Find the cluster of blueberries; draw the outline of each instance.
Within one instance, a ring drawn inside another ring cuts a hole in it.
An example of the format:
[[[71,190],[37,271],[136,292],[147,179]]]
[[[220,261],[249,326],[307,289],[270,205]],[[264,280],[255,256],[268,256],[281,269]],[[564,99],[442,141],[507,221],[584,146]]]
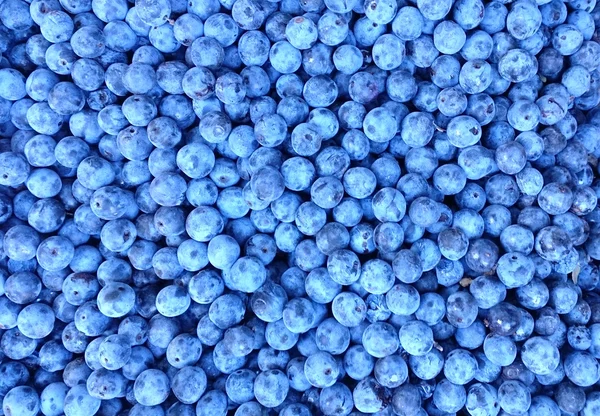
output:
[[[71,0],[0,0],[0,416],[362,416],[600,416],[600,165],[600,6],[593,0]]]

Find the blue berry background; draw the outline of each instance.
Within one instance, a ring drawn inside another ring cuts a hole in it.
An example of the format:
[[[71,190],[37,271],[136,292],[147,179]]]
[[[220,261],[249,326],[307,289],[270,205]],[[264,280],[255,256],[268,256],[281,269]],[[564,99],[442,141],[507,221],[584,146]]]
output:
[[[0,416],[361,416],[600,416],[600,6],[589,0],[0,0]]]

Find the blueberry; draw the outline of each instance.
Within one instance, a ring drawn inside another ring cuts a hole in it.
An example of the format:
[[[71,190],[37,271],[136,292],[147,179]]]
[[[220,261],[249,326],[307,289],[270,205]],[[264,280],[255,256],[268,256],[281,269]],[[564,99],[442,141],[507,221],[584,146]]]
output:
[[[66,395],[64,401],[64,411],[65,415],[75,415],[83,413],[93,413],[97,412],[101,404],[101,399],[95,398],[88,394],[86,386],[82,384],[77,384],[70,389]]]
[[[254,381],[254,393],[256,398],[259,403],[268,408],[277,407],[285,400],[289,390],[289,383],[285,374],[280,370],[271,370],[259,373]]]
[[[40,409],[40,398],[33,388],[25,386],[20,386],[14,388],[7,392],[3,400],[2,409],[6,414],[11,414],[13,413],[25,415],[36,415]]]
[[[350,412],[353,406],[352,392],[350,390],[347,386],[341,383],[337,383],[332,386],[323,389],[319,397],[319,408],[326,414],[345,413]]]
[[[145,406],[155,406],[165,401],[168,395],[170,383],[166,375],[161,370],[145,370],[136,378],[134,386],[134,393],[137,401]]]
[[[394,35],[390,34],[386,34],[379,37],[373,46],[372,52],[373,56],[373,62],[380,68],[384,70],[392,70],[397,68],[401,63],[404,58],[405,52],[404,43]]]
[[[400,343],[405,350],[412,356],[421,356],[426,354],[433,348],[433,336],[430,328],[423,322],[419,320],[420,321],[410,321],[403,325],[400,330]],[[416,335],[420,333],[422,335]]]
[[[53,312],[49,305],[41,304],[31,304],[22,309],[17,318],[17,326],[22,334],[33,339],[40,339],[45,337],[51,333],[53,329],[55,320]]]
[[[443,379],[435,389],[433,397],[433,404],[439,409],[444,412],[452,412],[461,408],[466,404],[467,396],[465,389],[462,385],[458,385],[454,384],[447,379]]]
[[[439,20],[446,16],[450,11],[452,6],[451,2],[443,1],[439,3],[424,0],[417,2],[417,5],[424,17],[430,20]]]
[[[449,381],[458,385],[465,385],[474,377],[477,366],[477,362],[474,356],[466,350],[456,349],[448,354],[444,367],[444,374]]]
[[[518,381],[510,380],[503,383],[498,390],[498,398],[500,406],[503,410],[515,412],[526,411],[528,410],[531,404],[531,397],[529,392],[524,384]]]
[[[538,61],[528,52],[521,49],[512,49],[503,56],[498,63],[498,71],[503,78],[512,82],[520,82],[528,79],[538,70]]]
[[[372,377],[367,377],[359,382],[354,389],[353,392],[354,406],[360,411],[373,413],[386,409],[391,399],[391,393],[387,388],[381,385]]]
[[[549,374],[555,370],[559,363],[559,353],[557,348],[548,341],[541,337],[533,337],[526,341],[522,350],[521,355],[523,362],[530,370],[536,374],[546,375]]]
[[[302,50],[310,48],[317,40],[318,36],[318,30],[316,24],[311,20],[300,16],[289,20],[285,30],[286,37],[295,48]]]
[[[188,404],[192,404],[201,398],[207,387],[207,378],[204,370],[198,367],[187,366],[180,369],[173,377],[171,384],[171,388],[174,394],[181,403]]]
[[[480,412],[495,412],[499,411],[499,405],[497,397],[497,390],[488,384],[480,383],[476,383],[469,388],[467,395],[465,408],[466,407],[470,413],[477,414]]]
[[[254,398],[253,385],[256,375],[249,370],[239,370],[227,376],[226,388],[226,392],[231,399],[237,403],[243,404]]]
[[[26,84],[25,77],[21,73],[16,70],[8,68],[4,68],[0,70],[0,79],[2,82],[3,88],[0,89],[0,97],[7,100],[14,101],[20,100],[26,96]],[[7,9],[6,4],[3,9],[3,10]]]

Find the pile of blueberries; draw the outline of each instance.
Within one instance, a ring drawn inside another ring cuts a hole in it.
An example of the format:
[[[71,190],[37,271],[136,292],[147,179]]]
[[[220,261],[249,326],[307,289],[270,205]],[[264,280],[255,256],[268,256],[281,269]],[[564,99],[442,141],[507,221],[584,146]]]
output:
[[[362,416],[600,416],[600,409],[600,118],[600,6],[593,0],[45,0],[0,0],[0,416]]]

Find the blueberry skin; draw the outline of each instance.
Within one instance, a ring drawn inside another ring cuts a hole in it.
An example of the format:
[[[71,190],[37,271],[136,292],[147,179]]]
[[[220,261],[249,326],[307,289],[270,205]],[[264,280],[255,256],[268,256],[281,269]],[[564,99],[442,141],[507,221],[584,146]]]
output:
[[[525,342],[521,355],[524,363],[533,373],[544,375],[549,374],[555,370],[559,363],[559,354],[557,349],[548,341],[540,337],[533,337]]]
[[[353,396],[355,407],[361,411],[376,412],[385,408],[386,406],[386,402],[391,399],[391,392],[386,388],[382,386],[372,377],[368,377],[358,383],[353,392]]]
[[[9,414],[14,412],[25,415],[36,415],[40,408],[40,400],[35,390],[30,387],[22,386],[11,389],[5,396],[2,407],[4,412],[9,413]]]
[[[318,32],[316,24],[312,20],[302,17],[298,17],[290,20],[287,25],[285,32],[287,37],[295,48],[302,50],[310,48],[317,40],[318,36]]]
[[[6,152],[1,155],[2,167],[2,173],[0,176],[2,185],[7,186],[16,186],[26,181],[30,168],[24,157],[11,152]]]
[[[527,51],[519,49],[513,49],[501,58],[498,64],[498,71],[503,78],[512,82],[520,82],[529,78],[538,71],[538,61]]]
[[[33,339],[38,339],[43,338],[50,334],[54,327],[54,313],[50,307],[50,306],[43,304],[31,304],[22,309],[17,318],[17,326],[22,334]]]
[[[134,386],[134,391],[137,401],[146,406],[153,406],[162,403],[166,398],[166,394],[168,394],[169,381],[164,373],[158,370],[146,370],[137,377]],[[151,382],[147,384],[146,380]]]
[[[412,356],[422,356],[428,353],[433,347],[433,336],[430,328],[426,324],[421,321],[411,321],[403,325],[400,331],[400,343],[405,350]],[[421,333],[421,336],[417,336],[416,333]]]
[[[394,70],[399,66],[404,58],[405,52],[404,43],[395,36],[390,34],[386,34],[379,37],[373,46],[373,60],[378,67],[384,70]]]
[[[101,400],[91,396],[87,393],[87,389],[85,385],[76,385],[71,388],[64,399],[64,408],[65,414],[76,414],[79,412],[96,412],[100,408]]]
[[[0,78],[4,87],[0,91],[0,97],[12,101],[16,101],[21,99],[25,97],[26,93],[25,84],[25,77],[19,72],[15,70],[7,68],[3,68],[0,72]],[[7,88],[10,84],[11,88]]]
[[[467,395],[464,387],[460,385],[456,385],[444,378],[438,385],[434,393],[433,398],[434,403],[441,411],[453,411],[462,408],[466,401]]]

